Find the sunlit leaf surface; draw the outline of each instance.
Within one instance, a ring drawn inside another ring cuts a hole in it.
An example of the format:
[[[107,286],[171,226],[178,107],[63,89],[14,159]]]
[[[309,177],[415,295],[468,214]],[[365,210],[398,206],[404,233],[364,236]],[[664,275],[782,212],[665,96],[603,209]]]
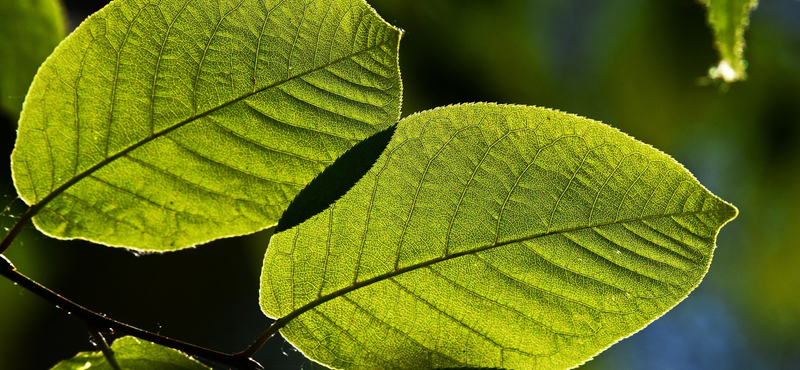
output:
[[[330,208],[294,228],[275,235],[266,254],[261,286],[261,308],[269,317],[296,317],[280,332],[310,358],[338,369],[420,369],[466,367],[525,369],[566,369],[584,362],[613,343],[636,332],[678,303],[699,283],[709,267],[719,229],[737,215],[737,210],[705,189],[687,170],[667,155],[602,123],[542,108],[485,104],[468,104],[431,110],[402,120],[385,152],[366,176]]]
[[[397,122],[401,90],[397,53],[400,31],[384,22],[363,0],[235,0],[175,1],[117,0],[89,18],[61,44],[40,70],[28,95],[12,160],[15,184],[21,197],[33,207],[42,207],[33,221],[41,231],[58,238],[84,238],[104,244],[159,251],[178,249],[222,237],[253,232],[275,224],[290,201],[306,184],[355,143]]]
[[[181,352],[132,337],[124,337],[115,341],[111,347],[115,359],[122,369],[127,370],[210,370],[209,368],[188,357]],[[82,352],[71,359],[60,362],[51,370],[113,370],[101,352]]]
[[[0,108],[10,115],[15,122],[21,109],[25,95],[39,66],[62,39],[65,31],[64,18],[58,0],[0,0],[0,67]]]
[[[715,44],[720,56],[720,62],[716,67],[712,67],[709,73],[711,78],[720,78],[727,82],[734,82],[746,77],[745,71],[746,65],[744,58],[745,41],[744,33],[749,23],[750,12],[755,8],[758,2],[757,0],[698,0],[707,7],[708,21],[712,28],[715,38]]]

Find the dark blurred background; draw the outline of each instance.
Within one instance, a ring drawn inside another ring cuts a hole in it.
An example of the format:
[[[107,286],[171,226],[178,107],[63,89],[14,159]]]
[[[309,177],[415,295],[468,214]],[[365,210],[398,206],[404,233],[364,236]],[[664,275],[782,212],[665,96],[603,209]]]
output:
[[[684,302],[645,329],[604,352],[581,369],[800,369],[800,3],[794,0],[764,0],[753,13],[747,39],[748,80],[728,86],[709,84],[702,78],[718,60],[703,8],[693,0],[564,0],[526,1],[448,0],[420,1],[373,0],[369,1],[387,21],[405,30],[400,56],[404,87],[403,115],[452,103],[484,101],[545,106],[603,121],[675,157],[712,191],[740,208],[740,216],[721,231],[713,264],[703,283]],[[258,278],[269,235],[261,234],[218,241],[179,253],[141,256],[80,241],[53,241],[30,227],[7,253],[19,270],[79,303],[117,319],[176,338],[224,351],[243,350],[270,322],[258,309]],[[9,282],[0,279],[0,370],[46,369],[77,352],[92,349],[84,324]],[[256,357],[269,369],[319,369],[281,340],[274,340]],[[6,192],[2,205],[12,203],[0,220],[6,228],[25,210],[11,183],[9,165],[0,166],[0,184]],[[102,1],[64,1],[72,28],[106,3]],[[0,154],[8,159],[14,144],[14,124],[4,117],[0,125]]]

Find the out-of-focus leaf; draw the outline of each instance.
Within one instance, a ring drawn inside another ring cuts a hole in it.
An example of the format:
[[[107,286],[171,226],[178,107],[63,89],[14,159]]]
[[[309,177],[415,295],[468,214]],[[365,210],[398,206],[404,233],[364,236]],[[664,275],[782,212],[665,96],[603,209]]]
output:
[[[22,199],[39,210],[33,221],[46,234],[60,238],[81,238],[109,245],[154,251],[176,250],[223,237],[246,234],[274,225],[289,203],[302,188],[355,143],[396,123],[399,116],[401,86],[397,55],[400,31],[386,23],[362,0],[221,0],[152,2],[148,0],[116,0],[86,20],[56,50],[37,75],[26,100],[12,161],[15,185]]]
[[[542,108],[485,104],[468,104],[431,110],[402,120],[388,146],[369,173],[331,207],[294,228],[275,235],[265,257],[261,286],[261,307],[265,314],[289,322],[280,332],[310,358],[338,369],[429,369],[455,367],[491,367],[517,369],[565,369],[581,364],[617,341],[643,328],[682,300],[699,283],[709,267],[718,230],[737,215],[737,210],[705,189],[685,168],[667,155],[602,123]]]
[[[123,370],[210,370],[210,369],[176,350],[158,345],[132,337],[123,337],[115,341],[111,347],[114,353],[114,358]],[[60,362],[51,370],[114,370],[101,352],[82,352],[71,359]]]
[[[39,66],[52,51],[64,36],[65,29],[63,12],[57,0],[0,0],[0,67],[0,109],[7,112],[15,122],[21,110],[24,98]]]
[[[744,34],[749,22],[750,12],[757,6],[758,0],[698,0],[707,7],[708,21],[713,30],[715,38],[715,45],[720,55],[720,61],[718,65],[710,69],[709,76],[716,79],[721,79],[727,82],[734,82],[745,78],[746,62],[744,58],[745,41]]]

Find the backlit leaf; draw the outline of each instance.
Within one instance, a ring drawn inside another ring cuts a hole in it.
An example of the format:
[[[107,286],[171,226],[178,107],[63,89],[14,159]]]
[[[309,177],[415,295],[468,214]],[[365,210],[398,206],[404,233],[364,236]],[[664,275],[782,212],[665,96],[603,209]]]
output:
[[[669,156],[602,123],[548,109],[488,104],[467,104],[426,111],[402,120],[387,148],[368,174],[328,209],[296,227],[275,235],[265,257],[261,288],[261,306],[266,315],[289,322],[280,332],[310,358],[338,369],[416,369],[479,367],[518,369],[565,369],[581,364],[615,342],[643,328],[686,297],[699,283],[709,267],[718,230],[737,215],[737,210],[705,189],[687,170]]]
[[[181,352],[132,337],[123,337],[115,341],[111,347],[114,353],[114,358],[123,370],[210,370],[209,368],[188,357]],[[82,352],[71,359],[60,362],[51,370],[113,370],[101,352]]]
[[[707,13],[708,21],[713,30],[715,38],[715,45],[720,55],[720,62],[716,67],[712,67],[708,74],[713,78],[720,78],[727,82],[734,82],[745,78],[746,63],[744,59],[744,52],[745,44],[744,33],[749,23],[750,12],[757,6],[757,0],[698,0],[707,7]]]
[[[293,197],[314,177],[357,142],[396,123],[399,116],[401,86],[397,58],[400,31],[384,22],[363,0],[193,0],[154,2],[147,0],[116,0],[89,18],[57,48],[38,73],[27,98],[12,159],[15,184],[22,199],[39,210],[34,222],[41,231],[58,238],[80,238],[110,245],[157,251],[178,249],[222,237],[246,234],[274,225]]]

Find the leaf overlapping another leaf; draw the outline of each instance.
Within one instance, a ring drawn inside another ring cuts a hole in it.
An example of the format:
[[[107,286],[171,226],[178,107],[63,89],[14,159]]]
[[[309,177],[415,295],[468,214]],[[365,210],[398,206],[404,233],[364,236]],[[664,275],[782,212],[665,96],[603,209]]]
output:
[[[684,168],[668,156],[599,122],[541,108],[470,103],[416,114],[401,121],[389,145],[370,172],[330,208],[294,228],[275,235],[265,257],[261,289],[261,306],[266,315],[289,322],[280,332],[310,358],[338,369],[426,369],[468,366],[516,369],[562,369],[579,365],[617,341],[636,332],[678,303],[698,284],[708,269],[719,228],[736,216],[737,210],[709,192]]]
[[[363,0],[270,0],[194,0],[159,2],[140,0],[117,0],[89,18],[59,46],[38,73],[27,98],[12,159],[15,184],[21,197],[39,212],[33,221],[43,232],[58,238],[81,238],[111,245],[158,251],[179,249],[222,237],[245,234],[274,225],[293,197],[315,176],[357,142],[396,123],[399,116],[401,86],[397,57],[400,31],[384,22]]]

